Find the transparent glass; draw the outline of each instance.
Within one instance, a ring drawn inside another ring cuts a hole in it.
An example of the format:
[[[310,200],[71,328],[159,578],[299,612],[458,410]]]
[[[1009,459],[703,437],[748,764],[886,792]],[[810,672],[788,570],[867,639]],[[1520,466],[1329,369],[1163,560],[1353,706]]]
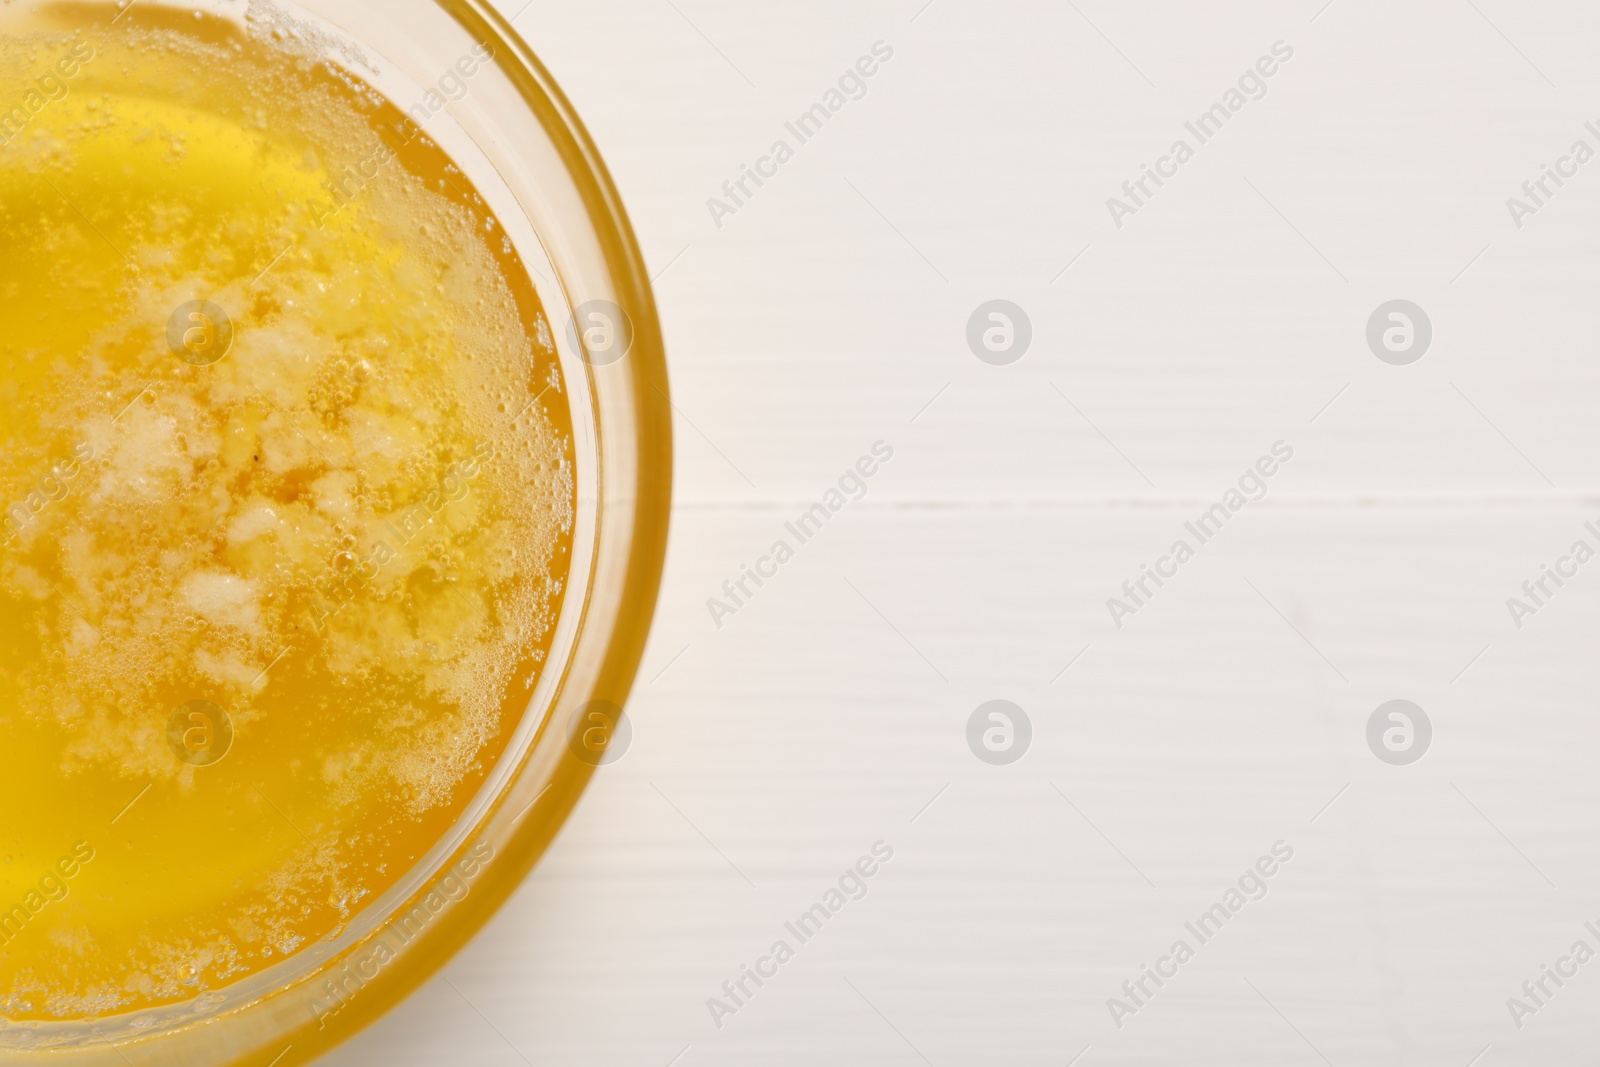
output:
[[[577,500],[572,566],[549,662],[510,743],[484,785],[449,832],[389,891],[363,908],[336,937],[307,946],[269,969],[179,1005],[82,1021],[14,1024],[0,1029],[0,1061],[79,1065],[288,1065],[306,1062],[387,1012],[459,950],[505,901],[549,845],[593,774],[595,761],[573,742],[574,726],[588,709],[624,706],[643,651],[663,569],[671,491],[671,411],[662,337],[645,266],[617,191],[575,112],[542,64],[500,15],[483,0],[311,0],[277,4],[254,0],[133,0],[137,9],[201,10],[242,23],[248,14],[269,14],[405,110],[426,97],[476,46],[494,57],[474,70],[467,93],[442,102],[428,129],[495,210],[530,275],[555,331],[571,409]],[[0,0],[0,14],[57,6],[89,26],[136,13],[127,5]],[[604,353],[585,348],[582,329],[560,329],[595,306],[614,319],[622,344]]]

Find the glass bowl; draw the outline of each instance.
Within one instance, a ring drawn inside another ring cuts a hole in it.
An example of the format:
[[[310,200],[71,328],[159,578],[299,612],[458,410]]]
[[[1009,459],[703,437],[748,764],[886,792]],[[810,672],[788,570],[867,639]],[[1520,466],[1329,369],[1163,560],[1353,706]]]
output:
[[[22,1063],[182,1067],[253,1063],[283,1067],[309,1061],[391,1009],[462,948],[506,900],[548,847],[591,777],[616,729],[645,645],[663,568],[671,493],[671,415],[663,344],[648,274],[618,193],[576,113],[548,72],[504,18],[483,0],[204,0],[95,3],[3,0],[0,14],[57,8],[87,27],[147,11],[203,12],[242,23],[247,14],[275,22],[406,109],[419,103],[433,111],[428,130],[492,205],[530,274],[553,326],[570,407],[577,504],[571,570],[550,656],[510,743],[455,825],[391,889],[355,914],[338,935],[306,946],[272,967],[179,1004],[94,1020],[0,1025],[0,1060]]]

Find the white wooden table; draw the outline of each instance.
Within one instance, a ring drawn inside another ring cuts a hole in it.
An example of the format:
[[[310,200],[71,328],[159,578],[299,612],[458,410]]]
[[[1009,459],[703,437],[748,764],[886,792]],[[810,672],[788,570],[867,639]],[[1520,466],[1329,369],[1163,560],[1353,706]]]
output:
[[[664,596],[635,702],[633,748],[598,777],[547,859],[485,934],[403,1008],[325,1060],[335,1066],[821,1064],[1556,1065],[1594,1062],[1600,962],[1589,962],[1514,1017],[1508,1002],[1600,925],[1599,561],[1586,564],[1517,627],[1506,604],[1600,520],[1600,160],[1577,166],[1518,227],[1506,202],[1581,139],[1600,151],[1600,8],[1572,1],[1201,3],[1082,0],[532,1],[516,22],[574,99],[611,165],[655,271],[679,410],[677,508]],[[706,607],[879,440],[894,457],[719,628]],[[881,40],[894,55],[730,216],[707,206],[828,90]],[[1020,362],[990,366],[968,350],[968,316],[992,298],[1022,306],[1034,337]],[[1025,758],[993,767],[968,750],[968,717],[994,698],[1016,702],[1033,726]],[[1425,309],[1434,338],[1419,362],[1391,366],[1367,347],[1368,316],[1395,298]],[[1423,759],[1391,766],[1368,749],[1367,719],[1392,698],[1423,707],[1434,732]],[[1185,530],[1279,440],[1295,454],[1204,546]],[[894,856],[805,944],[786,929],[881,840]],[[1280,840],[1294,853],[1204,945],[1187,929]],[[1294,54],[1203,144],[1187,129],[1282,40]],[[1118,629],[1105,603],[1183,537],[1198,551]],[[796,951],[730,1015],[707,1008],[782,938]],[[1182,938],[1195,952],[1164,984],[1107,1007]],[[1158,162],[1170,175],[1116,226],[1106,200]],[[1161,164],[1182,137],[1194,158]]]

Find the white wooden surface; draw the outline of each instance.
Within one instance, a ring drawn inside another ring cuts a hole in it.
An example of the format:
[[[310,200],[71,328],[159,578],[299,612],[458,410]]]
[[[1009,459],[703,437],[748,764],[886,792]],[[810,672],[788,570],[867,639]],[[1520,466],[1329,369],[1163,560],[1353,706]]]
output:
[[[1504,202],[1600,118],[1600,9],[1575,1],[1113,3],[1108,0],[533,0],[516,22],[573,96],[613,169],[655,270],[679,408],[678,503],[662,606],[635,702],[633,748],[598,778],[548,858],[484,935],[401,1010],[326,1059],[331,1066],[1002,1064],[1535,1065],[1593,1063],[1600,962],[1589,963],[1519,1030],[1505,1004],[1600,919],[1599,561],[1518,631],[1504,603],[1600,517],[1600,363],[1595,358],[1600,161],[1591,162],[1519,231]],[[1262,502],[1250,505],[1120,632],[1104,602],[1280,438],[1297,450]],[[880,438],[896,451],[869,489],[719,630],[704,604]],[[895,57],[744,209],[717,228],[704,203],[880,39]],[[720,1030],[705,1003],[880,838],[896,858]],[[1295,857],[1144,1009],[1117,1028],[1105,1004],[1280,838]],[[1104,204],[1280,39],[1294,59],[1120,231]],[[1432,350],[1409,368],[1380,364],[1363,339],[1372,309],[1402,296],[1425,307],[1436,329]],[[1408,768],[1380,763],[1363,736],[1372,709],[1399,696],[1423,705],[1436,729],[1429,754]],[[1028,310],[1036,339],[1015,366],[981,364],[963,339],[972,309],[999,296]],[[1027,709],[1033,748],[1012,767],[985,766],[966,747],[967,716],[995,697]]]

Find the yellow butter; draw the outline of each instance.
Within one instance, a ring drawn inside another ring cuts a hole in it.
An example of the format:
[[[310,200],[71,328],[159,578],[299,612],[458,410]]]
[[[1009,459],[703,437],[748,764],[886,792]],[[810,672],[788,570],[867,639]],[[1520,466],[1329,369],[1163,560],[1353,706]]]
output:
[[[397,110],[348,77],[257,34],[135,7],[112,26],[106,10],[75,5],[27,24],[0,18],[0,763],[0,991],[0,1015],[12,1020],[81,1018],[181,1001],[260,970],[335,932],[407,870],[454,820],[501,750],[545,656],[567,576],[574,503],[569,419],[548,325],[526,272],[465,175]],[[340,189],[337,177],[359,164],[365,177]]]

